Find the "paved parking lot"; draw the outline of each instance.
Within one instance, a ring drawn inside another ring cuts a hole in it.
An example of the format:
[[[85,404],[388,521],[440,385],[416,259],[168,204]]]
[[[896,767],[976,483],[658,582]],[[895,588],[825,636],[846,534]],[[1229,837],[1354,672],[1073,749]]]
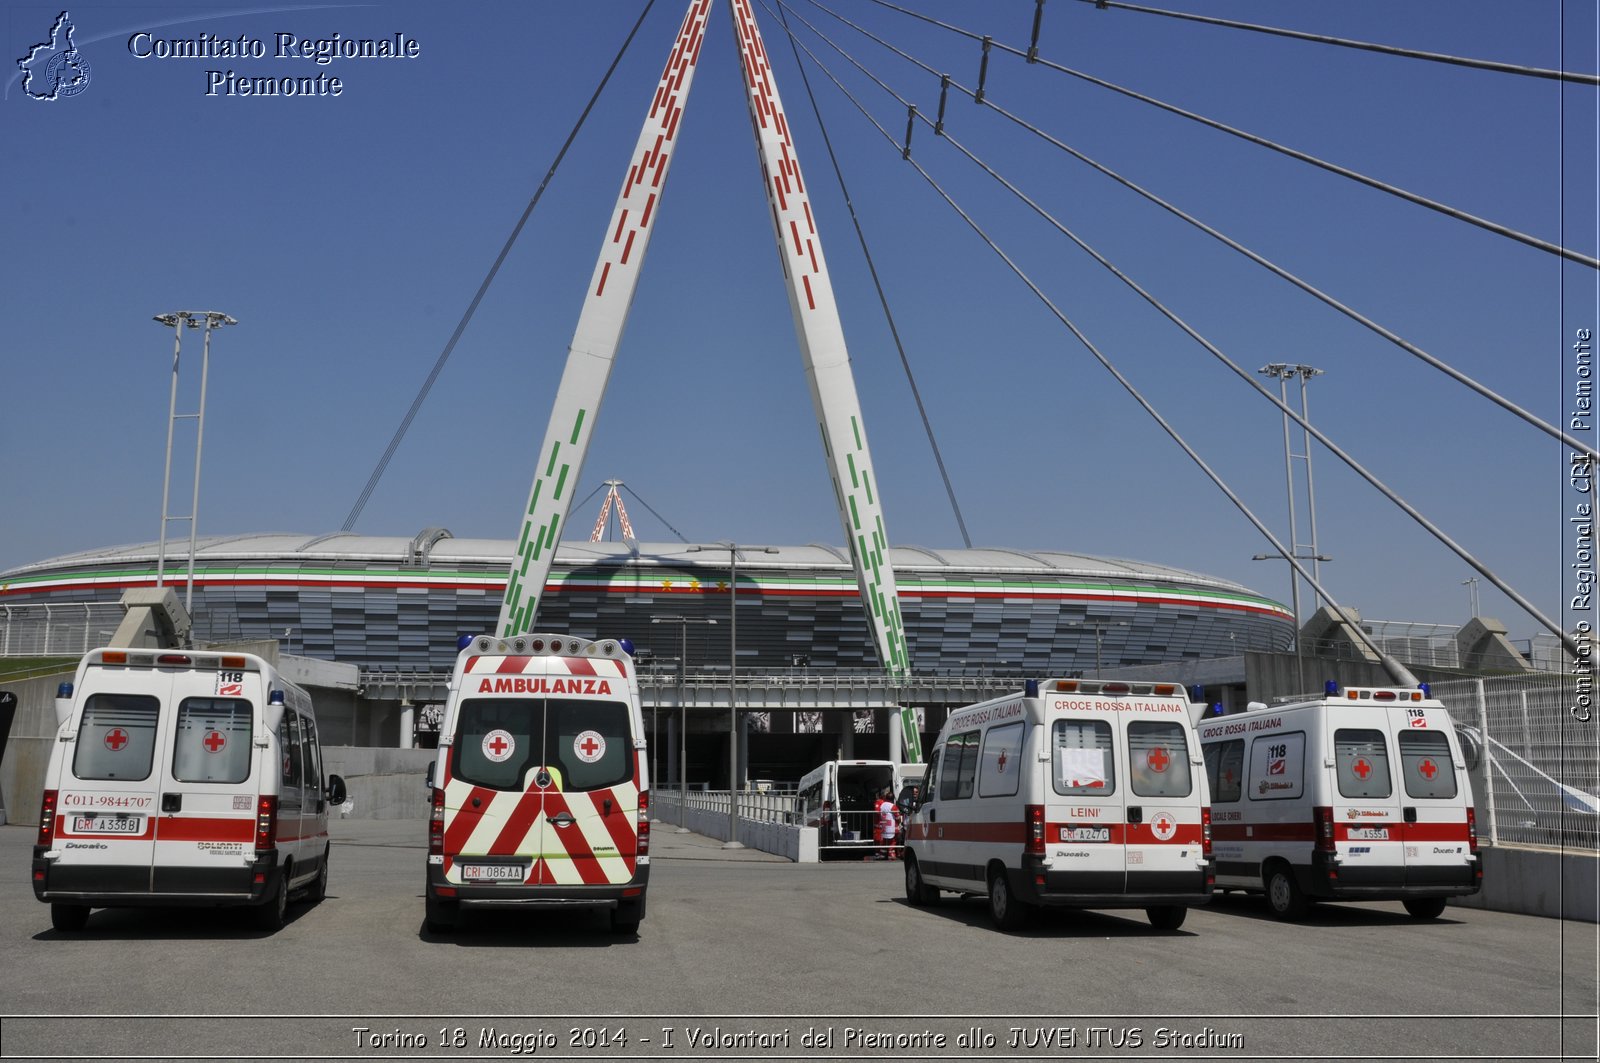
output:
[[[1240,1059],[1317,1052],[1421,1058],[1595,1058],[1595,927],[1456,907],[1435,923],[1414,923],[1397,904],[1323,905],[1304,926],[1277,924],[1256,899],[1222,896],[1171,935],[1152,930],[1141,912],[1053,912],[1014,935],[993,931],[982,902],[950,899],[924,910],[905,904],[898,863],[794,864],[756,851],[726,852],[713,840],[658,827],[647,916],[637,938],[613,936],[600,916],[479,914],[461,933],[436,938],[422,929],[423,822],[336,820],[330,896],[321,905],[292,907],[290,924],[274,935],[252,930],[238,911],[122,910],[96,912],[83,934],[58,935],[28,885],[31,828],[0,826],[0,1009],[6,1016],[0,1055],[79,1053],[84,1056],[255,1054],[251,1058],[542,1056],[549,1058],[695,1058],[741,1054],[740,1040],[787,1032],[789,1044],[743,1045],[745,1058],[999,1057],[1010,1038],[1025,1038],[1006,1058],[1093,1058],[1091,1036],[1107,1055]],[[1070,1049],[1010,1029],[1072,1030]],[[723,1031],[710,1047],[685,1051],[689,1028]],[[427,1048],[359,1040],[394,1033],[426,1037]],[[1153,1048],[1159,1027],[1192,1038],[1186,1046]],[[556,1032],[559,1045],[503,1039]],[[832,1028],[832,1047],[799,1043],[809,1028],[815,1040]],[[604,1044],[600,1030],[623,1030],[627,1045]]]

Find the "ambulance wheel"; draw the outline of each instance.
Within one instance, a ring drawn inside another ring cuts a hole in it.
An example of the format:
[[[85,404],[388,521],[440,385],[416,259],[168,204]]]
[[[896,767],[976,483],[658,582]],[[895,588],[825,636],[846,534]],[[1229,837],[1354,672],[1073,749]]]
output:
[[[1413,918],[1421,920],[1435,919],[1441,915],[1446,906],[1446,898],[1413,898],[1402,901],[1405,909]]]
[[[610,924],[613,932],[625,936],[638,934],[643,912],[638,904],[619,905],[610,911]]]
[[[939,893],[937,888],[929,886],[921,876],[919,865],[915,857],[907,853],[905,860],[905,890],[908,903],[914,906],[926,906],[937,902]]]
[[[458,925],[460,912],[458,903],[436,898],[430,890],[425,897],[425,925],[428,933],[439,934],[452,930]]]
[[[329,875],[329,854],[325,849],[317,876],[308,892],[308,900],[313,904],[318,904],[326,898]]]
[[[1003,930],[1017,930],[1026,924],[1029,913],[1027,904],[1016,897],[1011,890],[1007,874],[1003,868],[991,869],[988,886],[988,895],[990,914],[996,926]]]
[[[277,931],[285,925],[288,900],[288,868],[287,864],[277,878],[277,883],[273,894],[253,910],[254,923],[258,929],[269,931]]]
[[[1151,906],[1145,910],[1150,923],[1156,929],[1164,931],[1175,931],[1180,928],[1186,919],[1187,908],[1180,905]]]
[[[51,903],[51,919],[53,928],[58,932],[67,933],[82,931],[86,925],[90,912],[90,906],[58,903]]]
[[[1308,909],[1307,899],[1295,880],[1292,870],[1285,865],[1276,865],[1267,872],[1265,885],[1267,899],[1272,912],[1277,918],[1288,921],[1297,920],[1304,917]]]

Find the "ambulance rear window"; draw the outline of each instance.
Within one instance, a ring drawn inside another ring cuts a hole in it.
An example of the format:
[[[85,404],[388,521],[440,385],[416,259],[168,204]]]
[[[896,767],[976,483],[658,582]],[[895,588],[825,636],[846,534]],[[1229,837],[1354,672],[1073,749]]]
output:
[[[556,786],[566,792],[604,789],[632,778],[633,754],[627,706],[620,702],[525,698],[478,698],[462,701],[452,761],[453,776],[472,784],[502,790],[522,790],[530,772],[540,766],[550,769]]]
[[[1193,788],[1187,744],[1182,726],[1174,722],[1151,721],[1130,721],[1127,728],[1129,751],[1130,781],[1134,795],[1150,797],[1178,797],[1190,795]]]
[[[248,700],[204,697],[185,699],[178,710],[174,743],[172,773],[175,780],[183,782],[238,783],[249,777],[251,758],[252,708]]]
[[[1204,746],[1205,763],[1213,803],[1228,803],[1240,801],[1242,795],[1244,744],[1242,738]]]
[[[622,703],[585,700],[550,700],[547,709],[545,764],[563,775],[565,792],[589,791],[607,788],[627,781],[632,778],[633,748],[629,735],[627,707]]]
[[[79,780],[144,780],[151,774],[160,704],[156,697],[145,695],[115,694],[92,694],[86,703],[79,727],[73,763],[73,774]]]
[[[1349,798],[1381,798],[1390,796],[1392,792],[1388,748],[1383,732],[1375,729],[1337,729],[1334,736],[1336,771],[1340,795]]]
[[[1063,719],[1055,722],[1053,730],[1053,781],[1055,792],[1064,795],[1107,796],[1116,790],[1111,726],[1103,720],[1085,720]]]
[[[1398,735],[1403,779],[1406,792],[1412,798],[1454,798],[1457,793],[1454,766],[1447,739],[1443,731],[1427,730],[1405,730]]]

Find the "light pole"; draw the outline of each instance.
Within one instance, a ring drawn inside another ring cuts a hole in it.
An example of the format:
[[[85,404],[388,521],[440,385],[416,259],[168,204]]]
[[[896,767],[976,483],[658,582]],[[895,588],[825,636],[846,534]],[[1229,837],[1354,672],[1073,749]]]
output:
[[[1098,679],[1102,670],[1102,660],[1103,638],[1104,631],[1109,628],[1129,626],[1127,621],[1120,620],[1118,621],[1092,621],[1072,622],[1065,625],[1071,627],[1092,627],[1095,633],[1096,657],[1095,677]]]
[[[1293,607],[1295,614],[1295,631],[1294,640],[1297,665],[1297,681],[1301,692],[1305,692],[1305,680],[1299,622],[1298,572],[1290,562],[1290,569],[1293,592]],[[1325,561],[1332,561],[1331,557],[1319,554],[1303,555],[1297,553],[1293,556],[1299,560],[1311,560],[1315,564]],[[1289,561],[1284,553],[1254,554],[1251,559],[1258,561],[1263,560],[1282,559]]]
[[[717,624],[716,619],[679,616],[652,618],[651,623],[677,623],[680,627],[680,651],[677,676],[677,694],[680,712],[679,755],[679,769],[678,786],[680,793],[680,821],[676,833],[689,833],[686,823],[686,742],[687,734],[685,694],[686,690],[686,634],[688,625],[694,623]],[[654,778],[654,766],[652,766],[652,778]]]
[[[774,554],[780,552],[772,547],[752,548],[742,547],[730,540],[717,542],[716,547],[728,550],[730,559],[730,664],[729,683],[730,793],[729,840],[723,845],[724,849],[744,848],[737,838],[738,814],[737,806],[739,735],[737,712],[737,608],[738,600],[737,567],[740,549],[754,549],[764,553]],[[687,552],[700,552],[706,548],[701,546],[690,546]]]
[[[1278,380],[1280,387],[1280,400],[1283,410],[1283,431],[1289,526],[1289,552],[1299,559],[1302,547],[1309,550],[1309,557],[1313,562],[1313,577],[1320,583],[1320,568],[1317,562],[1317,542],[1314,485],[1312,478],[1307,382],[1310,378],[1322,374],[1323,370],[1311,366],[1298,364],[1274,363],[1259,368],[1258,373]],[[1305,462],[1310,541],[1305,545],[1298,541],[1297,518],[1292,459],[1299,457]],[[1291,444],[1287,386],[1288,380],[1296,377],[1300,380],[1301,402],[1301,419],[1304,424],[1304,453],[1294,455]],[[1291,566],[1291,596],[1297,633],[1301,617],[1298,572]],[[1320,605],[1321,596],[1319,592],[1316,597]]]
[[[176,519],[187,519],[189,523],[189,548],[184,609],[192,614],[192,601],[197,533],[197,522],[209,360],[209,346],[212,329],[217,326],[238,324],[237,320],[226,314],[212,311],[206,312],[180,311],[154,316],[153,320],[174,330],[175,342],[169,403],[169,413],[163,486],[161,533],[158,545],[157,586],[164,586],[165,555],[168,523]],[[191,513],[186,517],[173,517],[170,513],[170,483],[174,426],[179,417],[196,419],[197,423]],[[201,379],[197,414],[177,415],[176,407],[182,331],[184,327],[197,328],[204,328]]]

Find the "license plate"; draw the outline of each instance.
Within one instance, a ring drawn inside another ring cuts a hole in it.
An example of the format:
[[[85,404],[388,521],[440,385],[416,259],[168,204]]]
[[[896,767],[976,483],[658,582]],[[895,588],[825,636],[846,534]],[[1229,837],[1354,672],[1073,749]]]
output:
[[[132,816],[125,817],[105,815],[73,817],[72,830],[76,833],[129,834],[137,835],[143,832],[142,817]]]
[[[1351,828],[1348,832],[1348,837],[1353,840],[1389,840],[1389,832],[1387,827],[1370,827],[1366,828]]]
[[[526,879],[526,868],[521,865],[486,865],[466,864],[462,866],[462,880],[484,882],[503,881],[521,883]]]
[[[1105,843],[1110,841],[1110,832],[1108,827],[1069,827],[1063,826],[1060,830],[1060,841],[1065,842],[1096,843]]]

